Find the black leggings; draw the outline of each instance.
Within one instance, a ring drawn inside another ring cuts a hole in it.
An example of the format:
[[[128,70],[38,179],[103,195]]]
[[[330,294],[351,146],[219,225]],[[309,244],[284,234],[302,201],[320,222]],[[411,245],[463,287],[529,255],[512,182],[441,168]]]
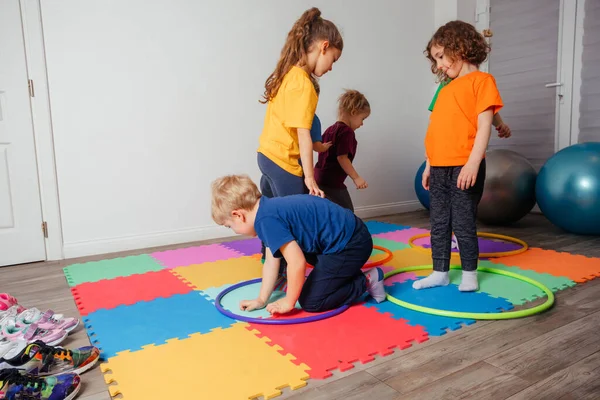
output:
[[[431,167],[430,174],[430,206],[431,240],[433,267],[435,271],[445,272],[449,270],[451,250],[452,231],[457,237],[462,267],[464,271],[473,271],[477,269],[479,251],[476,222],[477,208],[482,196],[485,180],[486,166],[485,159],[481,162],[475,185],[463,191],[457,187],[457,182],[462,166],[446,167]]]

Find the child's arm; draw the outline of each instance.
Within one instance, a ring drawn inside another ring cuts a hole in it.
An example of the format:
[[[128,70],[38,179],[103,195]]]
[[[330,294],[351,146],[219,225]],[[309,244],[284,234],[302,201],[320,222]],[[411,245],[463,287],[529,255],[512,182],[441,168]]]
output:
[[[368,187],[367,182],[362,178],[359,175],[353,166],[347,154],[341,155],[337,157],[338,162],[346,174],[353,180],[355,184],[357,189],[363,189]]]
[[[491,134],[491,127],[493,116],[493,108],[490,107],[478,115],[478,127],[474,144],[467,162],[462,168],[457,181],[457,187],[464,190],[474,185],[476,180],[480,164],[485,154]]]
[[[301,162],[302,160],[302,166],[305,178],[305,184],[311,195],[317,195],[324,198],[324,194],[322,190],[320,190],[314,178],[313,147],[309,129],[299,128],[297,130],[299,143]]]
[[[278,276],[280,264],[280,259],[275,258],[268,247],[266,249],[266,256],[262,271],[262,281],[258,298],[251,300],[242,300],[240,303],[240,309],[243,311],[251,311],[251,310],[264,308],[268,301],[274,289]]]
[[[305,279],[306,260],[302,251],[296,241],[291,241],[281,247],[281,252],[287,262],[287,292],[285,297],[268,305],[267,310],[272,314],[277,313],[284,314],[294,309],[303,287]]]
[[[318,142],[313,142],[313,150],[320,153],[322,152],[326,152],[332,145],[332,142],[323,143],[320,141],[316,141]]]
[[[496,113],[493,118],[492,123],[492,124],[496,129],[498,132],[498,136],[501,138],[509,138],[511,135],[511,131],[509,127],[505,124],[500,115],[500,113]]]

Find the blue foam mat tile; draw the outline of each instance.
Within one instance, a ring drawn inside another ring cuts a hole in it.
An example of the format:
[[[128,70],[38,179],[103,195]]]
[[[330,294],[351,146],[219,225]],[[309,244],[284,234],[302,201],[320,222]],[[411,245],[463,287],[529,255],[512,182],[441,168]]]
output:
[[[226,328],[234,324],[236,320],[226,317],[217,310],[214,305],[197,291],[193,291],[184,295],[179,294],[166,298],[160,298],[147,302],[139,302],[129,306],[121,306],[108,310],[104,309],[91,313],[83,318],[91,342],[101,350],[101,356],[104,360],[126,350],[134,351],[141,350],[143,346],[151,344],[164,344],[167,340],[176,338],[183,339],[194,333],[207,333],[216,328]]]
[[[411,226],[406,226],[377,221],[367,221],[365,223],[369,231],[372,235],[390,232],[400,230],[409,229]]]
[[[385,301],[381,303],[377,304],[373,299],[369,299],[364,305],[368,307],[373,307],[382,313],[389,313],[391,317],[398,320],[402,319],[412,326],[421,326],[431,336],[440,336],[446,334],[448,330],[453,331],[459,329],[464,325],[471,325],[477,321],[470,319],[463,319],[432,315],[415,311],[401,307],[389,301]]]
[[[479,292],[460,292],[457,285],[451,284],[447,286],[420,290],[412,289],[412,281],[396,282],[386,287],[387,293],[397,298],[410,303],[432,308],[463,312],[493,313],[510,310],[514,308],[513,304],[502,298],[491,297],[487,293]],[[464,325],[470,325],[476,322],[475,320],[440,316],[414,311],[400,306],[388,301],[377,304],[370,298],[365,305],[377,308],[381,312],[389,312],[393,318],[406,320],[409,325],[420,325],[432,336],[439,336],[445,334],[449,330],[458,330]]]
[[[461,312],[489,313],[493,313],[510,310],[514,308],[513,304],[505,299],[493,297],[483,292],[459,292],[458,285],[450,284],[446,286],[419,290],[413,289],[412,285],[413,281],[396,282],[386,288],[391,295],[404,301],[426,307]]]

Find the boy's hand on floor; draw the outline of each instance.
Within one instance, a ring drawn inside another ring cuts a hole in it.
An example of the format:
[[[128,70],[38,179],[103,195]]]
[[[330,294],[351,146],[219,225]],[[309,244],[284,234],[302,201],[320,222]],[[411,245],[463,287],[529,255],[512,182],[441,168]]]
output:
[[[253,299],[255,300],[244,300],[240,301],[240,310],[245,311],[250,311],[264,308],[265,304],[262,300],[258,299]]]
[[[295,308],[295,304],[290,305],[289,300],[285,297],[267,305],[267,311],[272,314],[278,313],[279,314],[285,314],[291,311]]]

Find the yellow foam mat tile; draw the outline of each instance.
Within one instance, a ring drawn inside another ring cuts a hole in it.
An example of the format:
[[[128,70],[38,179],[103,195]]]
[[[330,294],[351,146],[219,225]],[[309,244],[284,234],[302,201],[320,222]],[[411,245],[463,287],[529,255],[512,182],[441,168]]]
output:
[[[187,399],[218,400],[229,399],[252,399],[263,395],[266,400],[281,395],[281,389],[289,386],[293,390],[306,386],[309,375],[305,372],[311,368],[304,364],[296,365],[291,361],[296,359],[291,355],[281,355],[278,351],[283,349],[277,345],[271,346],[267,337],[259,338],[247,329],[248,323],[237,323],[226,329],[216,329],[206,334],[193,334],[188,338],[180,340],[170,340],[165,344],[144,346],[143,350],[133,352],[123,351],[100,366],[112,397],[120,394],[124,400],[176,399],[180,400]]]
[[[243,281],[261,277],[262,275],[262,265],[261,260],[251,256],[243,256],[245,257],[234,258],[223,260],[174,268],[171,272],[197,290],[202,290],[213,287],[219,287],[228,284],[234,284]]]

